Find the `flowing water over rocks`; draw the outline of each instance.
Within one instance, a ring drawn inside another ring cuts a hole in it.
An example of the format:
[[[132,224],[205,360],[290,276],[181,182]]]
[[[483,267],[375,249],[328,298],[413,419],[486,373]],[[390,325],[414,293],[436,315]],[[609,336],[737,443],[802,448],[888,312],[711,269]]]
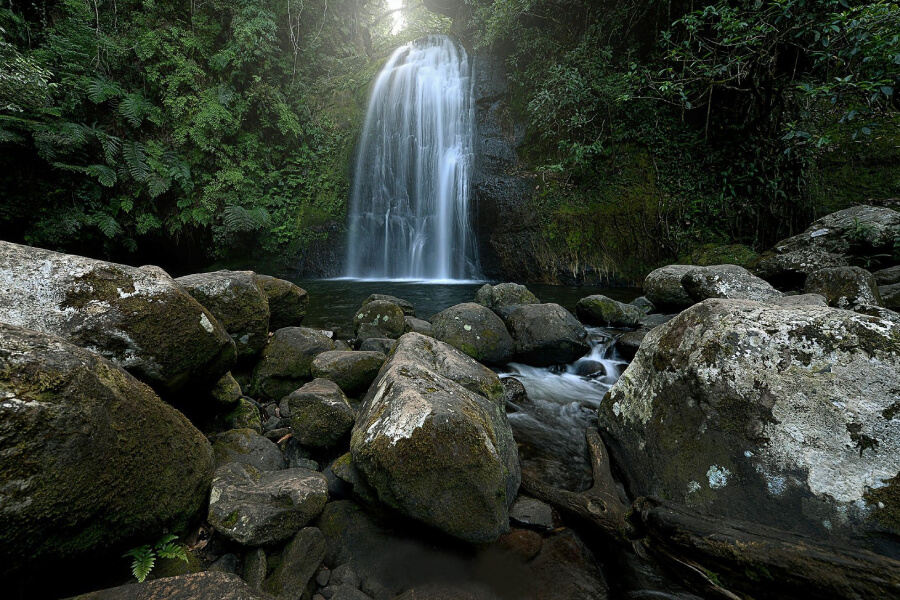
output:
[[[350,209],[346,276],[354,278],[393,279],[478,279],[480,275],[477,250],[469,219],[469,178],[474,155],[474,107],[471,70],[467,54],[460,44],[445,36],[428,36],[397,49],[389,60],[376,81],[367,115],[356,166]]]

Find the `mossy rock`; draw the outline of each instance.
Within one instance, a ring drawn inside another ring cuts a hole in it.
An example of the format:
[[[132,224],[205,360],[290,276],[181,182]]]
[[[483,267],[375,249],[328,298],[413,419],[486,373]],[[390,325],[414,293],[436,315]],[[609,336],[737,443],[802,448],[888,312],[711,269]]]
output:
[[[239,357],[253,356],[259,353],[266,344],[269,330],[270,311],[267,296],[257,282],[257,275],[251,271],[232,271],[224,270],[210,273],[194,274],[181,277],[175,280],[177,284],[211,312],[224,327],[235,343]]]
[[[354,316],[354,333],[358,342],[363,342],[370,338],[386,338],[397,339],[405,333],[406,329],[405,316],[401,307],[394,303],[383,300],[374,300],[363,305]]]
[[[290,409],[292,433],[302,446],[317,447],[327,447],[335,445],[348,434],[354,423],[356,415],[343,392],[334,382],[324,379],[315,379],[287,396],[286,400]]]
[[[568,311],[557,304],[547,304],[518,305],[504,316],[504,321],[515,342],[515,360],[535,366],[549,366],[573,362],[588,352],[590,348],[587,338],[587,333],[582,324]]]
[[[4,291],[0,296],[0,322],[57,335],[78,346],[91,349],[152,386],[167,398],[181,391],[203,392],[202,399],[212,386],[234,363],[236,356],[235,344],[210,312],[178,287],[172,278],[158,267],[132,267],[8,243],[0,241],[0,278]]]
[[[270,312],[269,329],[275,331],[282,328],[301,325],[306,314],[309,301],[308,293],[297,285],[285,280],[265,275],[257,275],[257,283],[266,295]]]
[[[336,351],[323,352],[313,360],[310,370],[313,377],[327,379],[334,382],[346,393],[352,395],[366,391],[376,376],[387,358],[382,352],[360,351]]]
[[[742,244],[719,245],[713,244],[706,244],[695,249],[688,255],[681,258],[682,263],[703,266],[708,266],[724,264],[729,264],[747,267],[758,258],[759,254],[749,247]]]
[[[581,321],[589,325],[633,328],[639,326],[646,313],[636,306],[619,302],[602,295],[592,295],[579,300],[576,306],[576,314]]]
[[[314,359],[321,353],[335,349],[335,342],[320,330],[298,327],[288,327],[276,331],[269,341],[254,371],[252,390],[268,400],[278,401],[312,379],[311,366]]]
[[[514,352],[514,342],[502,320],[488,308],[480,304],[472,303],[462,303],[449,308],[433,316],[432,321],[435,338],[450,345],[478,361],[490,365],[504,365],[512,360]]]
[[[230,372],[228,372],[220,378],[211,391],[211,395],[216,405],[225,408],[234,408],[237,403],[241,400],[243,394],[240,386]]]
[[[91,552],[130,545],[163,531],[183,532],[205,507],[212,477],[213,455],[209,442],[183,415],[160,400],[150,388],[100,356],[67,343],[58,337],[0,324],[0,453],[8,459],[0,463],[0,486],[4,491],[4,501],[0,507],[0,554],[4,573],[30,561],[57,561]]]
[[[245,399],[241,399],[233,410],[229,413],[225,415],[224,420],[230,429],[248,429],[260,434],[262,433],[262,421],[259,409],[252,403]]]

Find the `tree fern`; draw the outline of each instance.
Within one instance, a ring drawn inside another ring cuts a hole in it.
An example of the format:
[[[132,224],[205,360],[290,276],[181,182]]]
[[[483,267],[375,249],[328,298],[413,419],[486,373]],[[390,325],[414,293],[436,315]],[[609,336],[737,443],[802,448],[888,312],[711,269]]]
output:
[[[271,227],[272,221],[269,213],[264,207],[256,207],[249,210],[243,207],[235,205],[228,205],[223,212],[223,222],[226,228],[229,233],[249,232]]]

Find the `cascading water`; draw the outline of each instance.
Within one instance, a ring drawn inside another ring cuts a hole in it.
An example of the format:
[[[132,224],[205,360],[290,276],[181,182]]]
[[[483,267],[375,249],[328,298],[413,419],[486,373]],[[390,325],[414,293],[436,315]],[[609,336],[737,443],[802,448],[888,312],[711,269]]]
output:
[[[397,49],[377,78],[368,110],[357,159],[349,216],[349,232],[346,274],[350,278],[460,280],[480,279],[480,272],[476,243],[469,219],[469,178],[474,156],[474,106],[471,70],[466,52],[458,43],[446,36],[429,36]]]

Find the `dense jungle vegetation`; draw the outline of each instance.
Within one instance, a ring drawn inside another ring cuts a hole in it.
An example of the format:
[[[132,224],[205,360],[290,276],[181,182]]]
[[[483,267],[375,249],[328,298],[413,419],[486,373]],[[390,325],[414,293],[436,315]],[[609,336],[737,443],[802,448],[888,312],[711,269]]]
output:
[[[363,116],[368,85],[393,47],[426,33],[452,30],[474,51],[494,51],[503,55],[512,85],[511,110],[526,126],[525,157],[531,176],[540,177],[537,200],[548,213],[548,231],[571,251],[604,243],[588,230],[565,225],[629,203],[629,193],[655,205],[650,242],[672,257],[706,244],[741,243],[759,249],[808,224],[815,214],[857,202],[900,196],[900,8],[893,2],[839,0],[447,0],[404,0],[405,29],[391,33],[392,13],[384,0],[0,0],[0,238],[134,262],[166,252],[199,261],[253,253],[291,257],[313,239],[341,235],[353,148]],[[639,182],[628,185],[636,166]]]

